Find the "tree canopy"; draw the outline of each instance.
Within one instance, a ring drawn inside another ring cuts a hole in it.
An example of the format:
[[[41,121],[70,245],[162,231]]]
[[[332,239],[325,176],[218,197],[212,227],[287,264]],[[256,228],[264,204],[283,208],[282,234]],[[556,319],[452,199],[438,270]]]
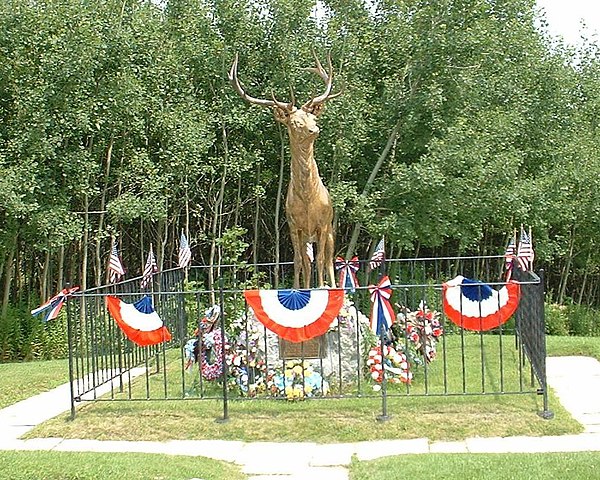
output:
[[[243,103],[226,80],[235,52],[240,57],[240,77],[251,93],[262,98],[307,98],[320,89],[318,78],[302,69],[313,64],[313,50],[323,60],[329,52],[333,60],[336,88],[344,94],[329,103],[320,119],[321,134],[316,143],[316,158],[335,205],[336,251],[364,257],[383,232],[393,256],[480,254],[501,254],[515,227],[532,226],[538,266],[546,268],[552,298],[598,301],[600,179],[600,146],[597,132],[600,110],[600,78],[597,45],[588,43],[577,53],[551,40],[535,23],[535,0],[380,0],[372,3],[361,0],[251,0],[171,0],[160,4],[142,0],[10,1],[0,3],[0,283],[4,316],[9,305],[33,303],[70,283],[85,287],[105,283],[107,258],[113,240],[117,242],[130,275],[140,275],[151,242],[161,268],[174,267],[180,231],[187,232],[197,263],[216,263],[233,260],[282,261],[292,258],[281,202],[289,172],[286,134],[267,110]]]

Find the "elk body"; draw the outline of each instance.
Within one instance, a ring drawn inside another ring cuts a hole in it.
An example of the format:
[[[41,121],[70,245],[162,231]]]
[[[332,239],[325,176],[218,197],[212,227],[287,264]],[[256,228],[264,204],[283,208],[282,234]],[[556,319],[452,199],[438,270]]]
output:
[[[307,242],[317,242],[316,262],[318,286],[324,286],[324,271],[327,270],[330,285],[335,288],[335,280],[333,264],[334,249],[333,220],[333,209],[329,193],[321,180],[314,156],[314,143],[319,133],[317,118],[321,112],[326,101],[339,95],[331,93],[333,80],[331,58],[328,58],[328,73],[316,57],[316,67],[307,69],[320,77],[325,84],[325,92],[311,99],[299,108],[294,105],[294,101],[287,103],[276,100],[274,96],[271,100],[254,98],[246,93],[239,82],[237,74],[238,57],[237,53],[228,77],[230,82],[241,97],[250,103],[272,108],[276,120],[287,127],[291,151],[290,178],[285,205],[290,234],[294,252],[294,288],[300,288],[300,278],[302,274],[303,288],[310,288],[311,263],[306,250]]]

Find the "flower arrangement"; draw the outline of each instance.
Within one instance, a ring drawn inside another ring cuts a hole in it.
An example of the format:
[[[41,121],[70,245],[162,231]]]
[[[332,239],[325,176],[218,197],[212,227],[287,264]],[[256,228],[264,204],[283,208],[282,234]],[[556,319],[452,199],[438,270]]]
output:
[[[405,338],[409,340],[418,354],[424,358],[428,363],[434,360],[437,354],[437,343],[439,338],[444,332],[443,327],[440,322],[440,313],[429,309],[425,303],[421,302],[418,310],[410,312],[405,309],[399,308],[400,313],[397,316],[397,321],[394,325],[393,330],[394,335],[397,339],[397,347],[401,344]]]
[[[284,396],[289,400],[300,400],[309,397],[327,395],[329,389],[329,385],[319,372],[315,370],[309,361],[295,360],[289,360],[285,362],[283,372],[270,372],[267,384],[272,395]]]
[[[254,397],[255,396],[266,391],[266,382],[267,370],[263,352],[259,348],[260,333],[257,322],[247,321],[243,316],[239,316],[230,326],[232,342],[227,356],[230,378],[229,382],[230,386],[238,386],[241,395]]]
[[[366,363],[369,368],[370,376],[377,383],[373,386],[373,390],[379,391],[384,377],[384,369],[386,380],[391,383],[401,383],[410,384],[412,379],[412,374],[407,357],[403,352],[399,352],[392,345],[383,345],[383,355],[381,347],[379,343],[369,350],[368,359]]]
[[[224,368],[222,359],[224,347],[226,354],[229,347],[225,338],[224,340],[221,330],[218,328],[217,321],[220,315],[220,309],[218,305],[214,305],[205,311],[205,316],[200,320],[199,327],[194,332],[194,337],[188,341],[184,347],[185,355],[187,359],[186,369],[189,369],[194,363],[199,362],[202,375],[206,380],[214,380],[222,376]]]

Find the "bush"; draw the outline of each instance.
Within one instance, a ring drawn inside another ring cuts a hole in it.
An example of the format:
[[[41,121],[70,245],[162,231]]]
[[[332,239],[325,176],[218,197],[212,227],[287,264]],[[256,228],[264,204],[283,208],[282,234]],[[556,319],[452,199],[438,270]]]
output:
[[[547,304],[545,307],[545,316],[546,334],[551,335],[564,336],[569,335],[569,324],[568,309],[565,305],[551,304]]]
[[[56,320],[44,323],[40,317],[33,317],[28,310],[14,307],[9,307],[6,318],[0,320],[0,361],[7,361],[64,358],[68,355],[68,342],[67,335],[66,314],[63,310]]]
[[[569,330],[569,334],[575,336],[600,336],[600,312],[590,307],[574,304],[568,306]]]

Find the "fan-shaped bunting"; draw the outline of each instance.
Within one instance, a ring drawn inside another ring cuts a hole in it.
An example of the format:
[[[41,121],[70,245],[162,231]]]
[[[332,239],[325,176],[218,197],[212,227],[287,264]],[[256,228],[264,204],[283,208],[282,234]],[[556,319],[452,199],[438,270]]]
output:
[[[485,331],[498,327],[507,321],[513,314],[518,306],[520,294],[520,285],[516,282],[510,281],[497,291],[488,285],[459,275],[453,279],[443,284],[443,306],[445,314],[453,323],[468,330]]]
[[[337,316],[342,306],[344,298],[344,290],[338,289],[304,290],[290,289],[286,290],[246,290],[244,294],[257,319],[267,328],[286,340],[297,343],[322,335],[328,330],[331,323]]]
[[[133,304],[128,304],[113,296],[107,296],[106,300],[109,312],[128,339],[141,346],[155,345],[166,341],[170,341],[172,337],[169,331],[164,325],[158,314],[153,310],[151,297],[145,296]]]

